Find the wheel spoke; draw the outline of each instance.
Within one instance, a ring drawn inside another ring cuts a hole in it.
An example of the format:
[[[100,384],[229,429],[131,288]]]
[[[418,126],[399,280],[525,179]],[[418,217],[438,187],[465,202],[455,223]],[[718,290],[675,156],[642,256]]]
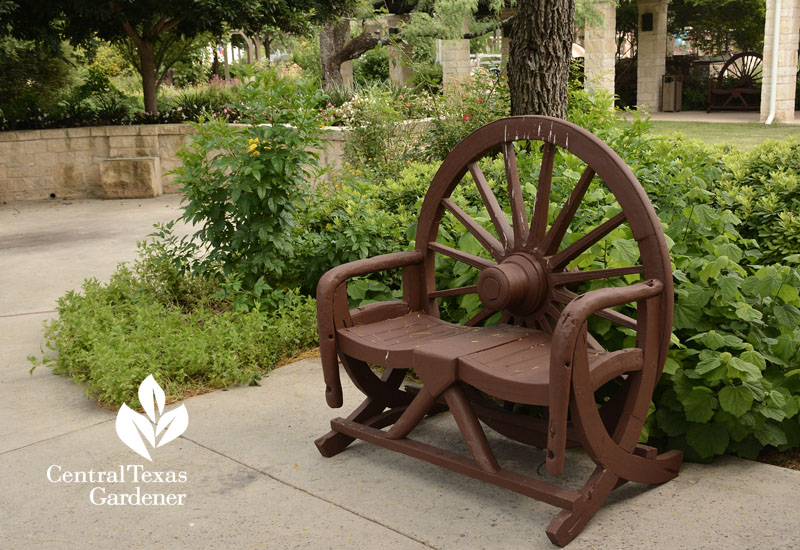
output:
[[[524,199],[519,179],[519,175],[513,142],[507,142],[502,144],[502,150],[504,158],[507,182],[511,208],[514,237],[514,243],[523,243],[527,240],[528,224],[525,208]]]
[[[443,204],[458,220],[481,244],[496,260],[500,260],[504,255],[502,244],[482,226],[465,212],[455,203],[451,199],[447,198],[442,201]]]
[[[506,249],[514,247],[513,232],[505,215],[480,168],[476,162],[469,162],[468,167],[498,234]]]
[[[553,329],[552,325],[548,322],[546,317],[544,313],[538,313],[535,318],[537,323],[541,329],[549,334],[553,334]]]
[[[541,248],[546,256],[552,255],[556,253],[571,222],[595,174],[594,170],[590,167],[587,167],[557,217],[544,239],[542,243]]]
[[[547,224],[554,159],[556,149],[555,145],[545,141],[543,149],[543,157],[539,177],[535,202],[528,242],[528,247],[536,247],[541,243],[544,237]]]
[[[435,298],[451,296],[456,296],[477,293],[477,285],[473,285],[469,286],[461,287],[451,289],[439,290],[428,293],[428,298],[431,299]]]
[[[552,280],[554,285],[558,286],[573,283],[578,283],[598,279],[616,277],[625,275],[638,274],[644,273],[644,266],[638,265],[633,266],[595,270],[558,272],[552,274]]]
[[[509,311],[505,311],[502,315],[498,322],[498,325],[504,324],[508,324],[512,317],[512,313]]]
[[[615,310],[609,308],[605,308],[593,314],[610,321],[616,324],[633,330],[637,330],[637,321],[630,317]],[[570,302],[576,298],[578,294],[562,289],[556,289],[553,294],[554,299],[565,304]]]
[[[465,323],[466,326],[474,326],[484,321],[493,315],[496,312],[487,308],[484,308]]]
[[[496,265],[493,261],[476,256],[435,242],[429,242],[428,245],[430,249],[446,255],[456,260],[481,270]]]
[[[586,250],[599,241],[608,234],[625,221],[625,217],[624,212],[620,212],[576,241],[560,252],[549,258],[548,267],[553,271],[561,269]]]

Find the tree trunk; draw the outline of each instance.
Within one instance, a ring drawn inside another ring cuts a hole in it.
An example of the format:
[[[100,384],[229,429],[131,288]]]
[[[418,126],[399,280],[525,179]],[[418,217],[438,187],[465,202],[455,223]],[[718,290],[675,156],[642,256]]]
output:
[[[320,32],[320,49],[322,72],[322,84],[324,89],[328,90],[343,86],[343,79],[341,71],[341,65],[342,61],[339,54],[343,49],[349,37],[349,21],[345,20],[323,26]]]
[[[264,34],[262,38],[265,54],[266,62],[269,66],[270,62],[271,38],[269,34]]]
[[[154,44],[142,41],[137,47],[138,53],[140,60],[140,74],[142,78],[145,111],[150,114],[154,115],[158,114],[157,95],[157,82],[154,52]]]
[[[228,44],[230,41],[229,37],[223,42],[224,52],[224,71],[225,81],[228,82],[230,81],[229,56],[228,53]]]
[[[571,48],[573,37],[573,25],[575,0],[554,1],[548,0],[517,0],[518,16],[514,19],[510,43],[508,71],[512,115],[538,114],[566,118]]]
[[[214,48],[214,52],[212,66],[212,73],[219,79],[219,75],[220,63],[218,54],[219,50],[219,44],[220,40],[219,38],[215,41]]]

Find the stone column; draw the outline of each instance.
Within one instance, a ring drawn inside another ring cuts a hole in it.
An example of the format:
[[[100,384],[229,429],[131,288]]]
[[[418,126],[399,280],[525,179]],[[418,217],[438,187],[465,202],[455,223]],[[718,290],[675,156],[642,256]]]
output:
[[[388,46],[389,64],[389,71],[391,83],[397,86],[403,86],[412,78],[412,69],[409,65],[412,53],[412,48],[406,44],[392,44]],[[390,15],[385,17],[387,32],[391,33],[391,29],[395,29],[403,26],[410,18],[406,15]]]
[[[447,86],[470,77],[470,47],[469,40],[463,39],[455,40],[441,40],[441,59],[443,75],[443,85]]]
[[[471,72],[470,61],[470,44],[468,39],[456,39],[454,40],[440,40],[441,61],[443,73],[443,86],[447,86],[462,80],[469,78]],[[468,32],[467,20],[465,19],[460,32],[464,33]]]
[[[800,25],[800,0],[782,0],[779,36],[777,80],[776,122],[790,122],[794,120],[795,95],[798,53],[798,45]],[[763,73],[760,116],[761,121],[767,120],[769,112],[769,100],[772,77],[772,63],[774,47],[773,40],[775,8],[776,0],[767,0],[767,6],[765,28],[765,36],[762,67]]]
[[[585,77],[585,88],[590,89],[596,89],[605,90],[614,95],[616,50],[616,33],[615,29],[616,19],[616,2],[612,0],[601,0],[593,5],[602,17],[602,21],[596,26],[586,26],[584,45],[585,51],[584,63]]]
[[[637,108],[648,108],[651,112],[660,111],[660,89],[662,78],[665,72],[667,8],[669,0],[639,0],[638,5],[639,16],[638,37],[637,82]],[[644,30],[646,25],[650,25],[651,30]]]

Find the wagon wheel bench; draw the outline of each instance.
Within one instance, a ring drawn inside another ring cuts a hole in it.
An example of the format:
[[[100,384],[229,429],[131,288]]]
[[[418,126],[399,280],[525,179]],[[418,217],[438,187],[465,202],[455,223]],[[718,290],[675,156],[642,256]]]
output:
[[[451,152],[435,175],[421,207],[414,251],[383,255],[338,266],[324,275],[317,288],[318,322],[327,404],[337,409],[343,401],[338,360],[366,399],[348,417],[331,420],[332,431],[315,441],[322,455],[330,457],[344,450],[356,438],[513,490],[563,509],[550,523],[546,534],[561,547],[577,536],[614,488],[625,482],[662,483],[677,476],[683,457],[677,450],[664,453],[637,443],[667,354],[672,324],[673,298],[671,265],[661,225],[640,183],[615,152],[588,131],[558,118],[527,116],[501,119],[473,132]],[[503,469],[491,449],[480,422],[509,438],[546,450],[546,470],[555,476],[562,474],[566,446],[581,445],[598,466],[578,493]],[[581,271],[568,267],[579,256],[622,224],[627,223],[638,246],[639,261],[633,266]],[[402,268],[403,300],[374,303],[349,311],[346,285],[349,278]],[[449,408],[471,453],[471,459],[408,437],[425,416]],[[622,210],[569,244],[562,243],[594,180],[612,193]],[[564,150],[586,164],[582,176],[548,228],[554,162]],[[517,169],[517,151],[529,147],[541,144],[542,160],[530,222]],[[636,332],[635,347],[607,352],[587,330],[587,320],[594,315]],[[455,288],[437,288],[436,256],[441,255],[481,271],[476,284]],[[453,216],[488,252],[480,256],[439,243],[436,237],[444,215]],[[443,321],[439,315],[439,299],[476,293],[483,309],[463,325]],[[469,185],[472,179],[492,222],[489,230],[449,198],[457,185]],[[501,154],[504,159],[508,216],[477,163],[482,157]],[[584,282],[635,275],[640,282],[576,293]],[[517,403],[547,407],[547,421],[514,412]],[[594,391],[616,379],[617,392],[598,409]],[[409,367],[424,384],[418,389],[400,388]],[[612,308],[636,303],[636,320]],[[378,377],[369,365],[386,368]],[[494,315],[497,325],[485,324]]]
[[[755,52],[741,52],[729,58],[716,78],[709,80],[708,93],[708,107],[706,113],[715,110],[759,110],[761,93],[762,77],[762,54]]]

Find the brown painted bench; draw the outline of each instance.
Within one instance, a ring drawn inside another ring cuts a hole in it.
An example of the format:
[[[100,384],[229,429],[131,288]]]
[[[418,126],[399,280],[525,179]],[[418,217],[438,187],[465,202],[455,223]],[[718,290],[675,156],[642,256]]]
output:
[[[314,442],[325,457],[334,456],[357,438],[513,490],[563,509],[552,521],[546,532],[555,545],[566,545],[577,535],[613,490],[624,482],[662,483],[677,476],[682,460],[680,451],[658,454],[655,449],[638,443],[655,386],[661,374],[670,342],[673,306],[671,265],[660,223],[640,183],[615,152],[588,131],[556,118],[528,116],[502,119],[475,131],[452,151],[435,176],[420,210],[414,251],[389,254],[338,266],[327,273],[318,284],[318,321],[327,403],[335,409],[343,404],[339,362],[366,399],[348,417],[331,420],[332,431]],[[580,491],[571,491],[503,468],[492,450],[480,422],[509,438],[546,450],[547,471],[561,475],[567,446],[581,445],[598,466]],[[570,267],[578,256],[625,224],[638,244],[639,259],[630,266],[581,271]],[[348,309],[347,279],[389,269],[402,269],[403,299]],[[424,417],[449,408],[471,452],[472,459],[408,437]],[[622,210],[576,239],[564,240],[593,182],[608,189]],[[583,174],[548,227],[553,165],[568,152],[584,162]],[[517,151],[529,147],[541,144],[542,160],[530,222],[517,166]],[[586,328],[592,315],[636,332],[634,347],[606,351]],[[437,257],[448,258],[480,271],[475,285],[442,289],[437,286]],[[483,308],[463,325],[440,320],[439,301],[476,293]],[[452,216],[486,251],[477,255],[445,245],[438,237],[442,216]],[[470,216],[449,197],[457,185],[476,186],[491,223],[491,230]],[[477,162],[481,157],[503,155],[507,182],[492,189]],[[549,414],[544,420],[520,413],[520,404],[544,406]],[[594,392],[602,387],[614,389],[613,395],[598,408]],[[410,367],[424,385],[400,388]],[[588,283],[604,279],[623,285],[584,291]],[[613,308],[635,303],[636,319]],[[370,366],[384,367],[380,376]]]
[[[708,93],[708,105],[707,112],[714,110],[737,110],[756,111],[760,109],[762,74],[762,54],[755,52],[740,52],[726,61],[716,78],[709,80]]]

